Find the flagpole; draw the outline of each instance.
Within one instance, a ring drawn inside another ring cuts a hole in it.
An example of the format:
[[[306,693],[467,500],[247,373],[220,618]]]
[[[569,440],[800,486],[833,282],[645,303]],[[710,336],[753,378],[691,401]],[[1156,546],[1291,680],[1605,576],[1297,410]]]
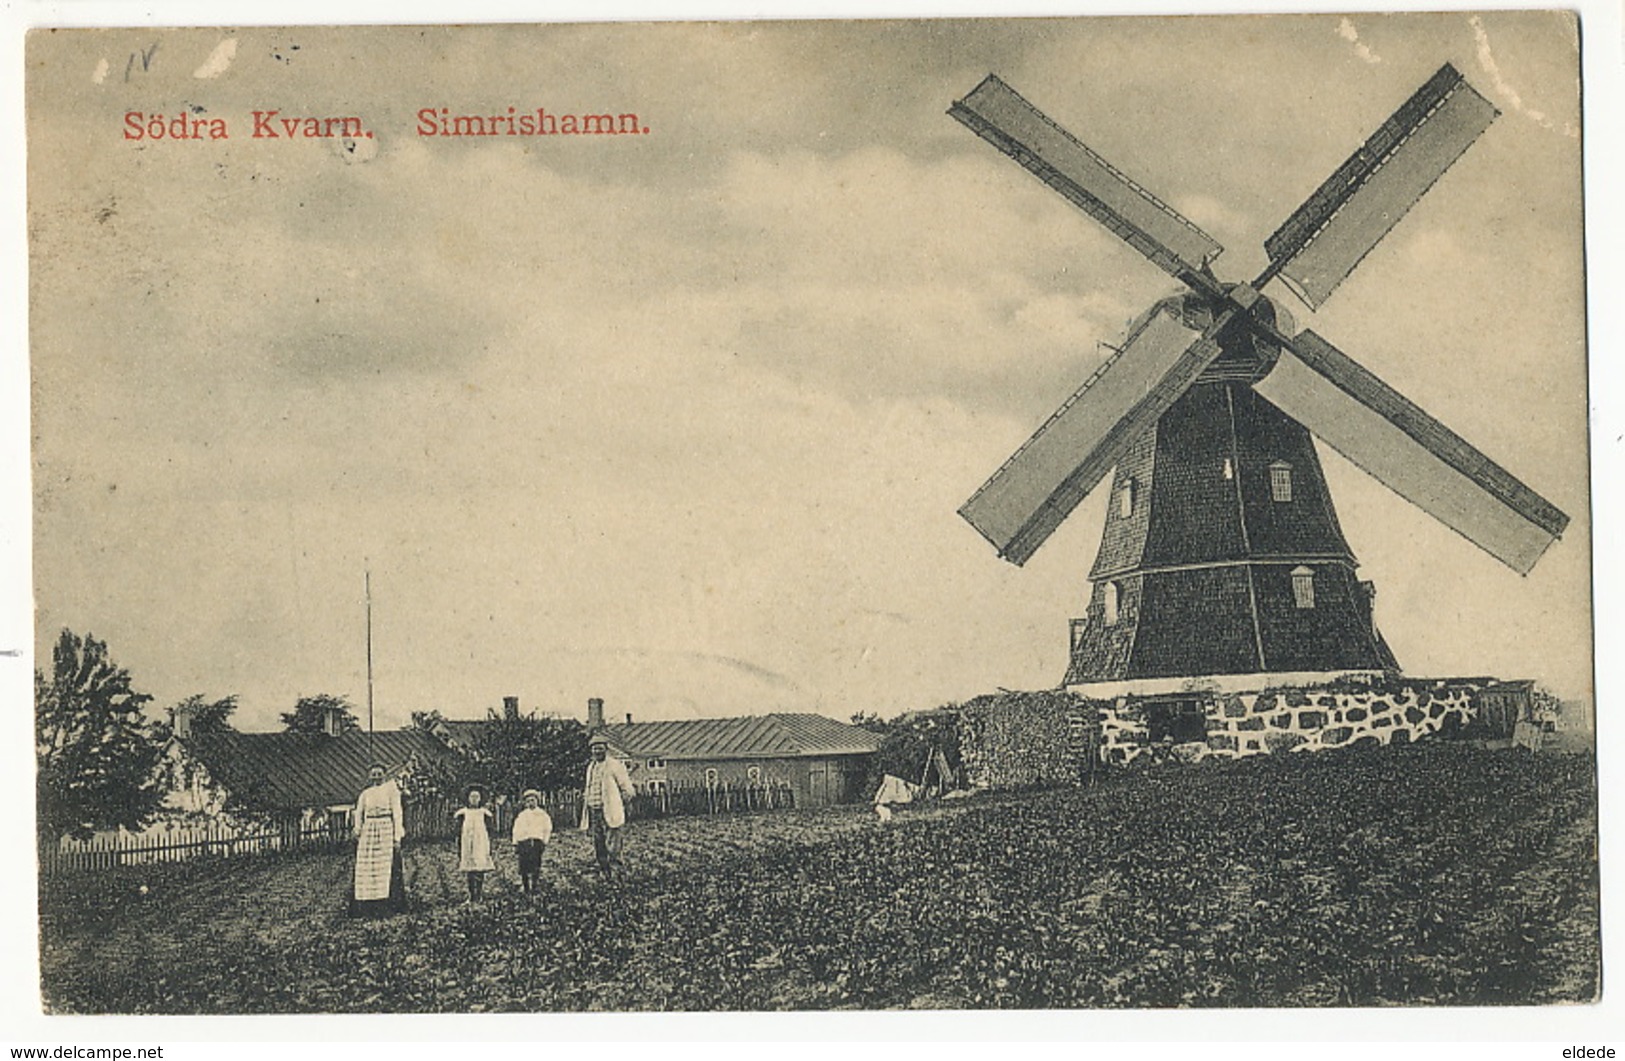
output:
[[[373,652],[372,647],[372,610],[370,588],[370,568],[364,564],[365,597],[366,603],[366,648],[367,670],[367,700],[368,722],[369,756],[375,755],[374,742]]]

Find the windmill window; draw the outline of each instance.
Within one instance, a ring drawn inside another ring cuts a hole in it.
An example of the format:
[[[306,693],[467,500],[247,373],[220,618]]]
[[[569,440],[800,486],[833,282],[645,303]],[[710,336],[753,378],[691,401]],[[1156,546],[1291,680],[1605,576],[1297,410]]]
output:
[[[1117,582],[1107,582],[1103,589],[1103,611],[1104,623],[1109,626],[1117,624],[1119,617],[1119,588]]]
[[[655,757],[647,759],[647,768],[651,770],[661,770],[666,768],[666,761],[662,758]]]
[[[1131,477],[1125,479],[1120,486],[1118,491],[1119,515],[1125,519],[1133,515],[1135,503],[1136,481]]]
[[[1222,475],[1227,482],[1234,479],[1234,467],[1231,458],[1227,457],[1223,460]]]
[[[1276,461],[1270,465],[1270,477],[1272,497],[1275,502],[1292,502],[1292,468],[1287,462]]]
[[[1301,566],[1292,570],[1292,581],[1294,597],[1297,608],[1302,609],[1313,609],[1315,604],[1313,569]]]

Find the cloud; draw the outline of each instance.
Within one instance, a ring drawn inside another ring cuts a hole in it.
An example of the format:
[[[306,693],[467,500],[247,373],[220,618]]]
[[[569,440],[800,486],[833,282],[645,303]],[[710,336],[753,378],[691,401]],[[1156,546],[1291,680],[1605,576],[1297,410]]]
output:
[[[1360,42],[1358,32],[1352,21],[1346,17],[1341,19],[1337,27],[1337,33],[1339,37],[1353,45],[1356,56],[1366,63],[1374,65],[1383,61],[1365,44]]]
[[[738,303],[715,309],[737,321],[735,345],[742,356],[804,382],[852,395],[934,395],[1010,407],[1029,417],[1058,403],[1098,361],[1097,342],[1114,337],[1133,310],[1116,293],[1160,292],[1167,283],[1132,251],[1052,194],[997,158],[952,158],[926,164],[880,148],[843,156],[739,156],[722,181],[723,222],[736,237],[729,254],[740,266]],[[1122,278],[1138,272],[1139,286]]]
[[[1181,196],[1173,205],[1183,215],[1223,243],[1227,240],[1235,241],[1256,235],[1254,219],[1244,212],[1233,209],[1213,196],[1198,193]]]

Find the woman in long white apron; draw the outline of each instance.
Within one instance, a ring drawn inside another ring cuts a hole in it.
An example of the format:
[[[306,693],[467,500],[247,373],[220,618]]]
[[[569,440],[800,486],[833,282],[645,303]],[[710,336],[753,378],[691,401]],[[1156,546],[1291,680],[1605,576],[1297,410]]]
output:
[[[369,785],[357,798],[352,825],[357,844],[352,900],[350,906],[352,916],[402,911],[404,907],[404,882],[400,849],[404,828],[400,790],[394,781],[386,779],[384,765],[375,763],[369,770]]]

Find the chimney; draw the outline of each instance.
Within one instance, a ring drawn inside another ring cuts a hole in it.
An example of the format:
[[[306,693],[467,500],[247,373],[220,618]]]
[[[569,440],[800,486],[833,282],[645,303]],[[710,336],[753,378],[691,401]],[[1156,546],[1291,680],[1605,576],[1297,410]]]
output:
[[[519,719],[519,697],[515,696],[504,696],[503,700],[504,718],[511,721]]]
[[[340,708],[336,705],[329,705],[324,707],[322,725],[323,732],[330,737],[336,737],[340,735],[342,729],[340,712]]]
[[[604,727],[603,702],[602,698],[590,698],[588,702],[587,727],[589,731],[594,731]]]
[[[1380,637],[1376,626],[1374,604],[1377,593],[1377,589],[1374,581],[1362,580],[1360,586],[1366,596],[1365,605],[1371,630],[1373,637]]]
[[[194,710],[193,704],[183,703],[171,708],[172,732],[175,737],[184,740],[189,739],[192,734],[192,725]]]
[[[625,720],[628,725],[632,725],[632,715],[629,711],[625,715]]]

